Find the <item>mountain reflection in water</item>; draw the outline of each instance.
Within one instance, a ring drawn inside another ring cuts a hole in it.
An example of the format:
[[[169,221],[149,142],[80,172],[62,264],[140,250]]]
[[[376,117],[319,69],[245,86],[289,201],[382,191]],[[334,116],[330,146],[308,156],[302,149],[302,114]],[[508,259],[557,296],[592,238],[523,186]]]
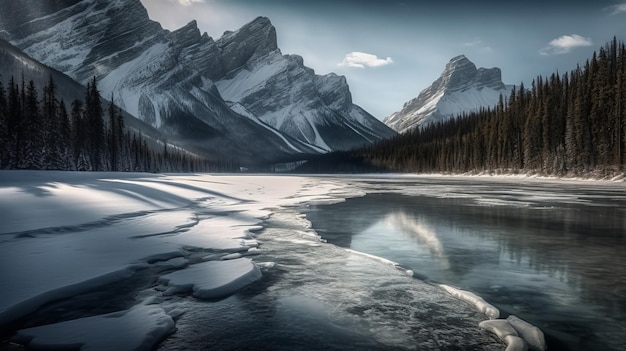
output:
[[[455,285],[475,292],[507,313],[515,314],[540,327],[548,336],[554,349],[561,348],[576,350],[626,350],[626,256],[626,225],[625,220],[626,196],[610,196],[587,189],[581,196],[572,196],[569,189],[534,187],[530,189],[511,189],[509,184],[479,189],[490,196],[477,196],[475,186],[468,196],[425,196],[421,194],[409,196],[379,190],[394,187],[390,184],[377,187],[377,192],[339,204],[313,207],[306,215],[321,236],[330,243],[393,260],[432,281]]]

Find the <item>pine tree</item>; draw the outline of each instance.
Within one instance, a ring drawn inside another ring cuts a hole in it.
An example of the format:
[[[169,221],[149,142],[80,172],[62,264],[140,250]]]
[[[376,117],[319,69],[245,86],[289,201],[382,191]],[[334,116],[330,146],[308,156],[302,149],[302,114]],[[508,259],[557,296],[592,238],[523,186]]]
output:
[[[103,115],[100,96],[97,86],[96,78],[94,77],[91,83],[87,87],[87,92],[85,102],[85,112],[86,116],[85,120],[87,129],[87,151],[89,158],[91,169],[95,171],[103,170],[103,157],[105,146],[105,133]]]
[[[110,104],[108,109],[109,113],[109,123],[108,138],[110,171],[118,171],[118,162],[120,141],[119,133],[119,129],[117,125],[119,120],[116,114],[116,108],[114,102],[114,97],[112,93]]]
[[[21,165],[18,165],[19,168],[34,169],[43,169],[43,151],[44,147],[43,132],[43,124],[38,99],[38,93],[33,81],[31,80],[28,85],[24,101],[24,134],[26,138],[24,153]]]
[[[3,169],[8,166],[9,160],[9,149],[10,143],[8,127],[7,103],[6,92],[3,85],[0,80],[0,169]]]
[[[59,121],[59,110],[58,101],[56,98],[56,87],[51,75],[49,81],[49,82],[44,88],[44,94],[42,114],[43,113],[42,119],[44,148],[44,158],[43,165],[45,169],[52,169],[57,170],[62,169],[61,150],[61,139]]]
[[[16,85],[13,77],[10,78],[9,84],[7,104],[7,125],[8,143],[7,147],[8,159],[8,167],[13,169],[17,168],[22,156],[24,140],[23,133],[22,105],[20,97],[19,87]]]
[[[60,143],[59,143],[61,158],[62,161],[61,166],[63,170],[72,170],[72,155],[73,157],[72,148],[72,134],[71,125],[66,106],[64,100],[62,99],[59,104],[59,111],[58,115],[59,127],[59,133]]]
[[[87,170],[88,166],[86,158],[87,138],[86,124],[84,120],[84,115],[83,102],[80,100],[74,100],[72,104],[71,120],[72,146],[73,154],[74,170],[83,171]]]

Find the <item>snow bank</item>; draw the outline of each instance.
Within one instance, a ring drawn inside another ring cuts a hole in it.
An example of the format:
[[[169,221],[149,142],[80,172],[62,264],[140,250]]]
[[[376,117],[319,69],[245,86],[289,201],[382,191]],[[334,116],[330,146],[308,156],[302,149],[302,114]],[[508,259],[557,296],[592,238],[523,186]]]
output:
[[[547,348],[543,332],[535,326],[513,315],[512,315],[507,318],[507,320],[517,332],[521,338],[523,338],[530,347],[531,349],[536,350],[543,351]]]
[[[455,288],[444,284],[438,285],[452,295],[462,300],[472,304],[481,312],[488,316],[491,319],[497,319],[500,313],[498,309],[492,305],[488,303],[481,297],[471,292]]]
[[[166,285],[171,287],[165,293],[166,295],[193,290],[193,295],[198,298],[205,299],[213,299],[225,297],[250,284],[261,278],[262,275],[260,270],[250,259],[244,258],[238,258],[230,260],[205,262],[190,266],[188,268],[165,275],[159,278],[159,283]]]
[[[67,321],[60,323],[20,330],[14,338],[15,342],[24,344],[33,349],[79,349],[83,351],[110,350],[122,351],[127,350],[151,350],[163,339],[175,331],[175,324],[172,318],[168,315],[158,306],[141,304],[125,311]]]

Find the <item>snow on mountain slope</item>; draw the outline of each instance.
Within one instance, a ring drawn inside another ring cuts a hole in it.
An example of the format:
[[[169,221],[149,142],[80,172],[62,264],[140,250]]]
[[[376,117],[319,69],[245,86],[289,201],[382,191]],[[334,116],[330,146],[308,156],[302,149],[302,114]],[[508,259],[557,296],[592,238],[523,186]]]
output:
[[[401,133],[408,131],[414,128],[453,117],[463,112],[475,111],[481,107],[487,107],[496,105],[501,94],[506,97],[510,94],[512,86],[503,84],[501,80],[501,72],[499,68],[478,68],[464,56],[460,55],[450,60],[442,74],[431,86],[424,90],[415,98],[405,103],[401,111],[394,113],[383,120],[388,126]]]

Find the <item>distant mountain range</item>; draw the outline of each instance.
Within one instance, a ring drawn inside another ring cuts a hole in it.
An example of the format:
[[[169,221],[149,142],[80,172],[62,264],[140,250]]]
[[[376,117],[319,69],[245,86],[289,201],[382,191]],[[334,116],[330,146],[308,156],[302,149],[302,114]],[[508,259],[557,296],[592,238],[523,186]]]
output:
[[[353,103],[345,78],[332,74],[320,76],[304,65],[302,57],[282,54],[277,46],[276,31],[268,19],[260,17],[236,31],[225,33],[221,39],[214,40],[205,33],[201,34],[195,21],[175,31],[164,30],[160,24],[149,19],[147,12],[139,0],[26,0],[22,1],[0,0],[0,37],[7,40],[35,60],[65,74],[80,84],[85,84],[95,75],[102,97],[112,97],[126,111],[160,132],[163,137],[194,152],[238,159],[250,163],[266,163],[307,153],[320,153],[365,145],[395,135],[394,131]]]
[[[429,87],[425,89],[415,98],[405,103],[401,110],[392,114],[383,120],[386,124],[398,132],[403,133],[420,126],[424,126],[433,122],[444,121],[461,113],[475,111],[482,107],[491,107],[497,104],[500,95],[509,96],[513,86],[504,84],[501,79],[501,70],[497,68],[478,68],[463,55],[451,58],[440,77]]]

